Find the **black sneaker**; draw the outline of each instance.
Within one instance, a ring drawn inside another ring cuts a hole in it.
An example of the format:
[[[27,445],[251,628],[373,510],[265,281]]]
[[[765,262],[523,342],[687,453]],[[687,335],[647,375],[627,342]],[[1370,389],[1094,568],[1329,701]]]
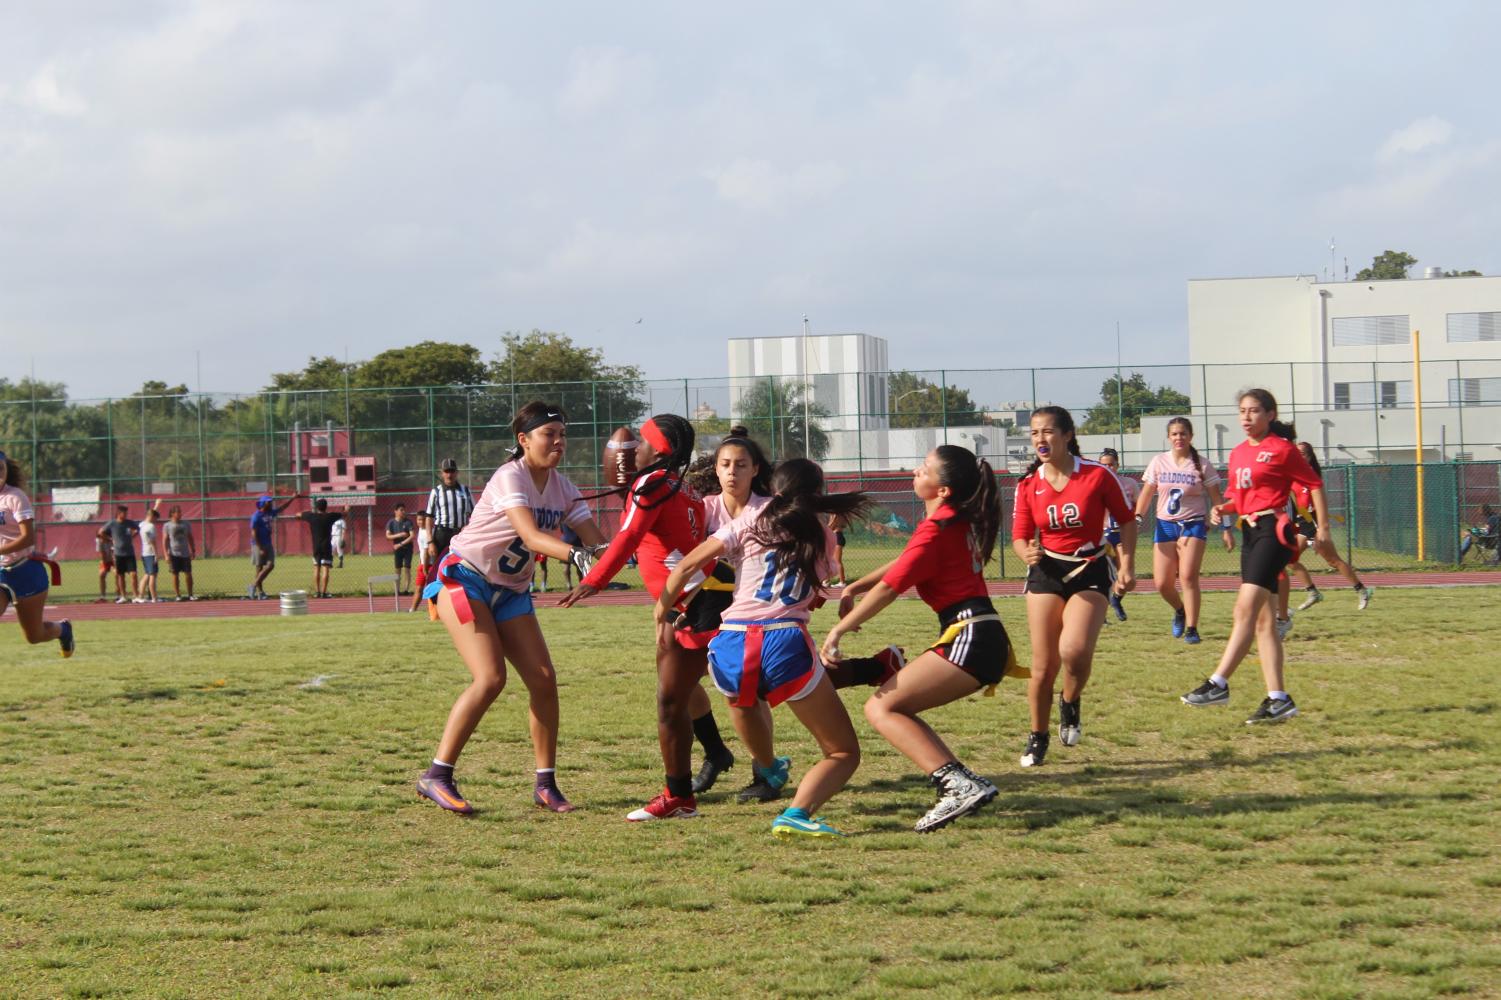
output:
[[[1109,603],[1119,621],[1125,622],[1128,617],[1123,605],[1121,596],[1112,592],[1109,596]]]
[[[1275,699],[1269,697],[1264,699],[1254,714],[1246,720],[1246,725],[1254,725],[1259,723],[1284,721],[1297,715],[1298,709],[1291,698]]]
[[[1065,701],[1060,693],[1059,704],[1059,711],[1060,721],[1059,728],[1060,742],[1065,746],[1076,746],[1080,739],[1082,729],[1081,720],[1081,701],[1077,700],[1072,703]]]
[[[1024,767],[1042,766],[1049,746],[1049,735],[1045,732],[1031,732],[1029,736],[1024,752],[1020,759],[1020,765]]]
[[[692,782],[692,791],[695,796],[702,794],[712,788],[720,775],[733,767],[735,760],[732,754],[727,753],[719,758],[707,757]]]
[[[1220,687],[1207,678],[1203,683],[1190,692],[1182,696],[1180,700],[1185,704],[1195,707],[1220,706],[1228,704],[1229,698],[1228,686]]]

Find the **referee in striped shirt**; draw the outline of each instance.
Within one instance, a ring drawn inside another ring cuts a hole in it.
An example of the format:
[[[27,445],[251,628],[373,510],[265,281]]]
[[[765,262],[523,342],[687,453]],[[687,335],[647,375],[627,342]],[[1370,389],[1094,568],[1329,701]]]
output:
[[[426,514],[433,519],[432,543],[439,556],[448,549],[451,539],[461,531],[470,519],[474,506],[473,497],[468,487],[458,482],[458,468],[455,459],[447,458],[440,463],[441,482],[431,490],[426,505]]]

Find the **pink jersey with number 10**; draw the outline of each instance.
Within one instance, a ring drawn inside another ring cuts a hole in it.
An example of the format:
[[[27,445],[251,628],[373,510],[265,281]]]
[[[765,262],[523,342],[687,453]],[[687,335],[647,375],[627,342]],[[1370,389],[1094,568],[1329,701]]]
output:
[[[736,581],[732,605],[723,613],[722,620],[738,622],[764,622],[782,619],[809,620],[812,605],[821,597],[816,581],[804,579],[801,573],[783,565],[777,552],[754,537],[751,529],[766,506],[763,502],[758,506],[748,506],[739,517],[717,529],[712,536],[725,546],[724,560],[734,568]],[[826,579],[837,568],[832,556],[835,542],[832,532],[824,525],[824,543],[817,569],[821,579]]]
[[[527,591],[533,574],[534,559],[512,524],[506,511],[523,507],[529,509],[539,529],[560,538],[563,524],[574,524],[590,518],[590,510],[575,485],[555,470],[549,470],[545,486],[538,491],[524,457],[506,463],[497,470],[486,485],[467,525],[450,543],[450,550],[485,575],[492,584],[519,592]]]

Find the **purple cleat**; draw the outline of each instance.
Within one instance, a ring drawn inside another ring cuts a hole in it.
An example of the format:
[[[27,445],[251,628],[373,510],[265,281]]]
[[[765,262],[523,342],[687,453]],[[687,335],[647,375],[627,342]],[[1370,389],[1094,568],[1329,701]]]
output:
[[[422,777],[416,781],[416,789],[419,797],[429,799],[444,809],[462,815],[471,815],[474,809],[462,796],[452,778]]]
[[[573,811],[575,807],[566,798],[561,791],[554,786],[534,788],[534,804],[555,813],[567,813]]]

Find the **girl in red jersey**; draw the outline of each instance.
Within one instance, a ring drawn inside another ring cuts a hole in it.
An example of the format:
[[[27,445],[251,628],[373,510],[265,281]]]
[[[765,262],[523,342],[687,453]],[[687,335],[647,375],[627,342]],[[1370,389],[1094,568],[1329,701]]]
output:
[[[1020,762],[1023,767],[1042,765],[1049,746],[1050,717],[1055,680],[1061,668],[1064,676],[1060,702],[1060,741],[1066,746],[1076,745],[1082,733],[1081,694],[1091,674],[1093,654],[1112,591],[1123,594],[1134,588],[1134,557],[1137,531],[1133,510],[1115,473],[1104,466],[1081,458],[1071,414],[1060,406],[1046,406],[1033,411],[1029,433],[1037,456],[1016,487],[1013,527],[1013,548],[1029,568],[1025,588],[1032,658],[1029,692],[1031,731]],[[1120,525],[1119,571],[1112,583],[1112,565],[1101,541],[1109,516]]]
[[[24,478],[21,466],[0,450],[0,615],[13,603],[17,620],[27,641],[36,644],[57,640],[63,657],[70,657],[74,651],[73,631],[69,621],[49,622],[44,619],[44,609],[49,583],[60,583],[56,564],[33,553],[35,541],[35,517],[30,499],[23,490]],[[49,577],[49,563],[53,573]]]
[[[1295,428],[1278,420],[1277,402],[1266,389],[1254,388],[1241,393],[1238,414],[1247,439],[1233,449],[1229,458],[1229,481],[1225,502],[1214,509],[1213,520],[1238,514],[1242,530],[1241,582],[1234,609],[1233,630],[1215,673],[1180,700],[1193,707],[1224,705],[1229,701],[1228,680],[1256,640],[1268,694],[1246,724],[1282,721],[1297,714],[1296,705],[1284,689],[1282,642],[1278,634],[1273,601],[1278,588],[1278,578],[1293,558],[1299,542],[1295,528],[1284,512],[1290,491],[1299,486],[1307,487],[1316,518],[1316,543],[1329,543],[1328,517],[1322,481],[1293,443]]]
[[[942,445],[930,452],[913,473],[913,490],[926,512],[900,557],[846,587],[840,602],[840,621],[830,630],[821,650],[826,661],[840,661],[840,642],[914,585],[920,598],[939,614],[940,636],[934,645],[887,678],[865,704],[865,715],[874,728],[924,772],[938,789],[938,802],[915,824],[916,832],[929,832],[977,810],[997,796],[996,786],[967,768],[919,714],[968,696],[984,686],[993,689],[1003,675],[1026,676],[1016,665],[1009,637],[989,597],[982,570],[993,554],[1001,515],[993,471],[987,462],[960,446]]]
[[[627,492],[620,530],[589,572],[560,604],[568,608],[603,589],[634,555],[649,594],[659,596],[673,567],[704,540],[707,521],[705,503],[691,487],[685,488],[683,476],[693,458],[694,428],[685,418],[674,414],[658,414],[642,425],[637,452],[638,473]],[[734,762],[718,731],[699,681],[707,670],[707,645],[719,627],[720,614],[729,603],[729,592],[702,587],[708,576],[700,574],[689,581],[690,598],[679,607],[674,641],[657,648],[658,738],[666,774],[665,791],[626,817],[634,821],[693,817],[697,814],[691,759],[693,736],[698,730],[716,775]]]
[[[832,570],[833,533],[823,521],[826,514],[858,515],[871,504],[863,492],[825,494],[823,471],[809,459],[795,458],[782,463],[773,474],[771,500],[725,524],[677,565],[661,593],[655,610],[660,648],[672,645],[673,609],[683,588],[718,558],[733,565],[736,582],[733,600],[709,649],[711,671],[716,688],[729,699],[736,727],[763,771],[773,768],[771,736],[763,706],[774,706],[785,701],[818,742],[824,756],[803,776],[790,806],[771,823],[774,836],[839,837],[840,833],[813,813],[845,785],[859,763],[859,747],[851,721],[816,652],[806,627],[811,608],[822,602],[823,581]]]
[[[1299,531],[1331,568],[1342,574],[1356,592],[1358,610],[1365,610],[1369,604],[1373,588],[1365,586],[1352,566],[1341,557],[1332,541],[1321,544],[1316,539],[1317,521],[1299,520]],[[1323,597],[1308,571],[1299,561],[1289,565],[1288,574],[1297,577],[1306,590],[1307,596],[1297,610],[1306,611],[1321,601]],[[1301,514],[1312,515],[1311,491],[1305,486],[1299,486],[1294,492],[1294,502]],[[1314,472],[1321,476],[1321,468],[1312,445],[1306,442],[1297,442],[1297,448]]]

